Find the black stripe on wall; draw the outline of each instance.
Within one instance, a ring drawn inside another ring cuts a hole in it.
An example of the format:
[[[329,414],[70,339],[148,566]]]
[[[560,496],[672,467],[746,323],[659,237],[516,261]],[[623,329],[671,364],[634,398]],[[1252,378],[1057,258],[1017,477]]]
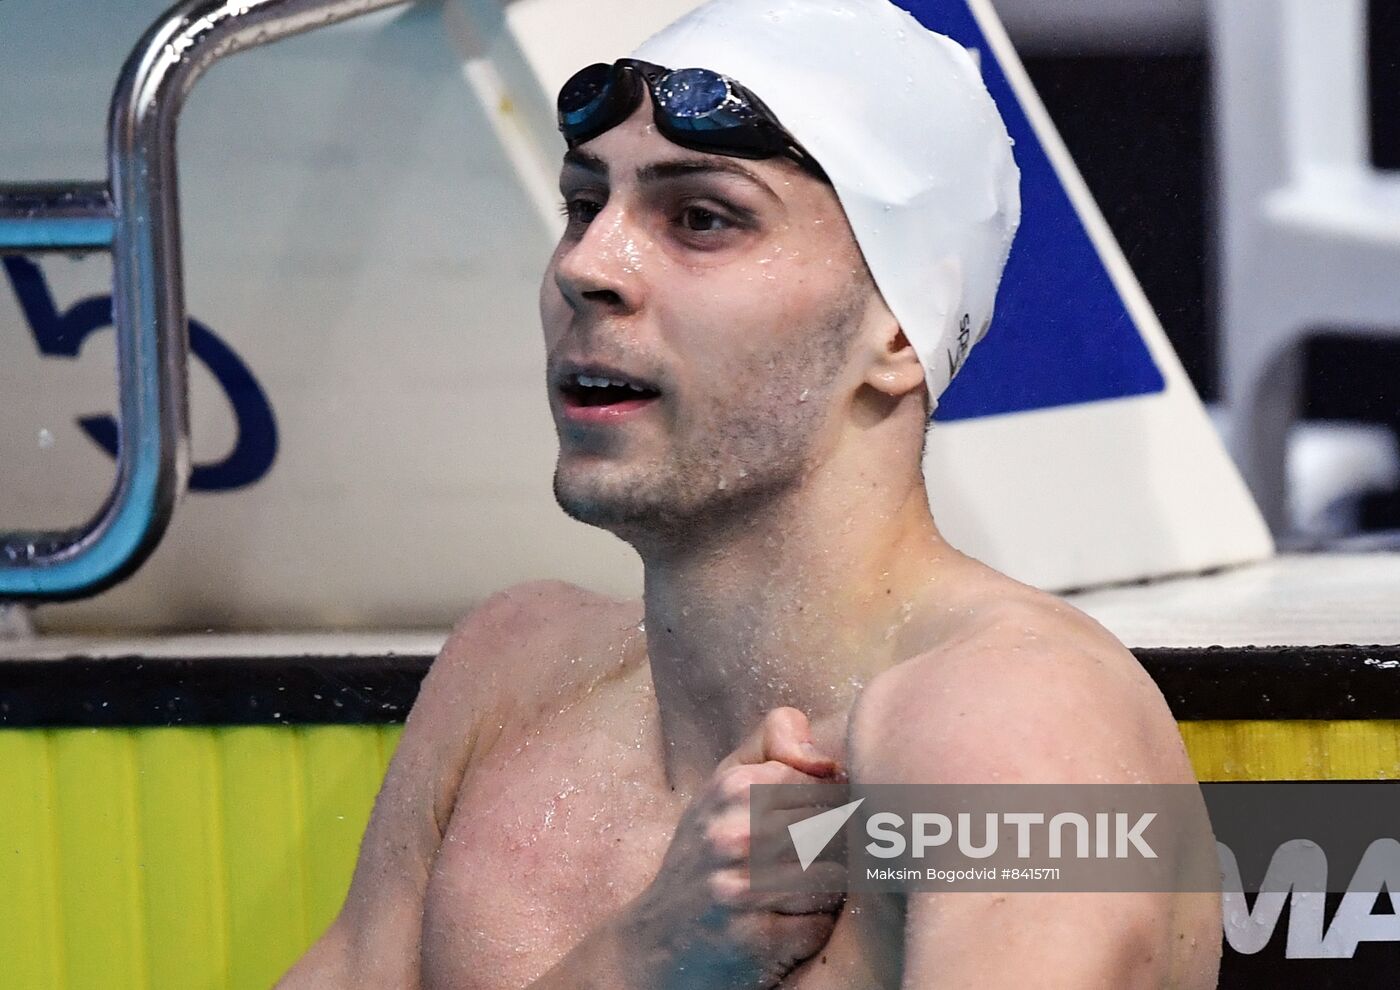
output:
[[[261,658],[210,658],[74,657],[58,660],[22,659],[0,661],[0,727],[57,727],[200,726],[267,724],[384,724],[404,721],[433,657],[397,656],[310,656]],[[1135,650],[1136,655],[1159,685],[1178,720],[1400,718],[1400,646],[1320,646]]]

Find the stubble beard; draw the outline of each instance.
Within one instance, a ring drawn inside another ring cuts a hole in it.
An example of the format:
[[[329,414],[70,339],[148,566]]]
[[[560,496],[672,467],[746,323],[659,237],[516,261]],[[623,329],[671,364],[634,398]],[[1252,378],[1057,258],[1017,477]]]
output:
[[[660,460],[643,463],[622,463],[570,474],[557,464],[553,491],[560,508],[573,519],[607,530],[639,548],[647,544],[679,547],[713,538],[733,527],[751,524],[800,488],[818,458],[817,442],[853,338],[853,301],[844,298],[823,324],[798,337],[806,342],[799,353],[770,351],[757,354],[730,382],[742,386],[729,394],[711,396],[705,407],[671,433],[672,446]]]

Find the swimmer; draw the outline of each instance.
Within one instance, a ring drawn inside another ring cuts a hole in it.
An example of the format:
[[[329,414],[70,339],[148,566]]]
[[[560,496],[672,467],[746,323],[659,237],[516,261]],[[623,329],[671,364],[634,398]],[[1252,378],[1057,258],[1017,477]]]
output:
[[[553,489],[565,513],[628,541],[645,563],[642,600],[616,601],[561,582],[534,582],[495,594],[458,625],[428,673],[376,802],[341,914],[279,986],[298,988],[788,988],[1215,987],[1221,938],[1218,895],[1048,892],[772,895],[748,886],[749,786],[762,783],[843,780],[886,783],[1194,783],[1193,771],[1164,698],[1130,653],[1089,617],[962,554],[942,539],[926,496],[920,460],[931,409],[986,327],[1020,209],[1009,137],[969,54],[884,0],[713,0],[646,43],[633,59],[582,69],[560,93],[560,123],[568,147],[559,181],[568,223],[540,286],[549,398],[560,442]]]

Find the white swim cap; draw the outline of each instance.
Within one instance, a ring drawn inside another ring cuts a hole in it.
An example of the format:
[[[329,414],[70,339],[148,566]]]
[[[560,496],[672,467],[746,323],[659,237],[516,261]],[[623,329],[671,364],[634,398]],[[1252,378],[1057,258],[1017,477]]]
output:
[[[703,67],[731,77],[755,92],[828,174],[876,284],[924,367],[931,409],[991,321],[996,292],[1020,217],[1019,174],[1011,153],[1011,138],[970,54],[953,40],[925,29],[912,15],[885,0],[711,0],[647,40],[633,56],[671,68]]]

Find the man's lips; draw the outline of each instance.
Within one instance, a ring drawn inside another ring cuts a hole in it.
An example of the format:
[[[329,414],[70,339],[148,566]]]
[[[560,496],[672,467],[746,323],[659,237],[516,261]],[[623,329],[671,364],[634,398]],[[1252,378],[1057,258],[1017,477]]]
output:
[[[580,423],[616,423],[639,413],[659,401],[659,396],[651,396],[623,399],[619,401],[597,404],[586,403],[564,392],[561,403],[564,419]]]
[[[559,370],[554,379],[564,418],[574,422],[613,423],[638,413],[660,399],[660,390],[644,379],[605,365],[567,362]]]

